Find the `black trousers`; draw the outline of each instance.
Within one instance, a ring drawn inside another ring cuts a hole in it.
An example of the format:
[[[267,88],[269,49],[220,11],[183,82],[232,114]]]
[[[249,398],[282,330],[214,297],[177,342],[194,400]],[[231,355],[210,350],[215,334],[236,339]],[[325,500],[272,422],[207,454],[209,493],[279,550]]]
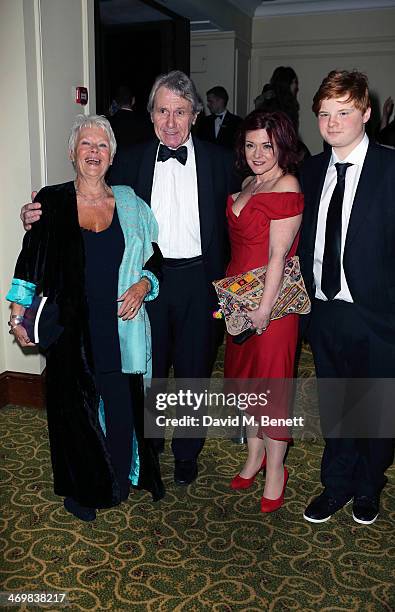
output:
[[[308,336],[313,353],[317,377],[339,379],[362,379],[361,384],[367,384],[369,378],[395,378],[395,346],[375,330],[359,308],[353,304],[338,300],[328,301],[314,300]],[[390,438],[344,437],[327,437],[325,441],[325,447],[321,467],[321,479],[327,493],[341,500],[360,495],[377,496],[386,483],[384,472],[393,462],[394,440]],[[334,409],[334,397],[324,385],[325,392],[319,394],[321,422],[329,423],[331,413]],[[370,410],[375,411],[377,407],[373,404]]]
[[[129,486],[129,476],[132,458],[133,438],[133,405],[131,379],[130,375],[117,371],[111,372],[98,373],[96,377],[97,389],[103,400],[104,405],[106,432],[106,444],[120,489],[121,499],[127,494]]]
[[[158,298],[147,304],[147,310],[150,318],[152,339],[152,361],[153,377],[167,379],[172,364],[175,378],[201,379],[210,377],[216,353],[217,328],[212,317],[213,306],[210,310],[209,288],[202,261],[195,258],[191,260],[165,260],[163,271],[163,279]],[[195,460],[204,445],[204,438],[173,437],[172,444],[173,453],[176,460]]]

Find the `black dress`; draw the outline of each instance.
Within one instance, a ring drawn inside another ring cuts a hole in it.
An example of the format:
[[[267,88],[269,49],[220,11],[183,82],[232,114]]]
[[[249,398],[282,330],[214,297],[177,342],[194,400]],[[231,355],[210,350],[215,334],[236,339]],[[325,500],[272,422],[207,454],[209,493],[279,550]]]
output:
[[[122,374],[117,311],[120,305],[117,301],[118,295],[118,272],[121,264],[125,246],[123,234],[115,207],[111,225],[100,233],[83,229],[85,253],[85,287],[89,316],[89,325],[96,383],[97,389],[103,401],[105,418],[106,444],[119,487],[121,502],[127,498],[129,491],[129,475],[132,461],[133,443],[133,388],[131,383],[132,377],[142,379],[141,375]]]
[[[117,311],[119,306],[117,302],[118,294],[118,273],[124,251],[124,239],[117,212],[115,207],[112,221],[109,227],[101,232],[95,232],[83,229],[83,235],[85,251],[85,288],[89,312],[89,323],[95,370],[96,374],[100,372],[121,371],[121,361],[118,331],[118,324]]]

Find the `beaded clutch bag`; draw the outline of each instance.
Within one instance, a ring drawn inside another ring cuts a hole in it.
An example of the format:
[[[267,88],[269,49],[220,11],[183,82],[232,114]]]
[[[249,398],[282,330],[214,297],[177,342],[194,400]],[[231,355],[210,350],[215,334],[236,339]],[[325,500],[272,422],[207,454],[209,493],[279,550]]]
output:
[[[240,334],[251,327],[251,321],[248,316],[249,311],[257,309],[260,303],[264,288],[267,266],[234,276],[224,278],[213,282],[219,300],[220,310],[225,318],[225,322],[228,333],[233,336]],[[271,312],[271,320],[280,318],[290,314],[308,314],[311,309],[311,303],[306,290],[300,269],[299,258],[295,256],[286,261],[283,282],[280,294]]]

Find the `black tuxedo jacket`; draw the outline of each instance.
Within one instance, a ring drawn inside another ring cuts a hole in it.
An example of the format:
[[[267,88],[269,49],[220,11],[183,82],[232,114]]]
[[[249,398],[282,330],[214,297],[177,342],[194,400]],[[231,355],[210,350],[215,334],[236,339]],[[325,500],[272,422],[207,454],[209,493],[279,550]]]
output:
[[[352,208],[345,244],[343,263],[346,280],[354,302],[370,325],[381,337],[395,340],[395,151],[370,142],[360,177]],[[299,247],[299,254],[302,272],[309,295],[314,299],[315,289],[313,274],[313,263],[319,205],[323,186],[331,154],[331,150],[306,159],[301,172],[301,182],[305,200],[305,205]]]
[[[116,140],[118,146],[127,146],[151,140],[155,136],[152,124],[149,115],[130,110],[120,109],[111,117],[109,117],[109,121],[113,130]]]
[[[239,183],[233,173],[233,154],[212,144],[193,138],[197,173],[199,214],[202,252],[203,261],[208,282],[223,277],[228,253],[225,210],[228,193],[239,190]],[[132,186],[135,192],[150,206],[153,179],[158,143],[156,138],[155,140],[132,147],[120,149],[115,156],[113,165],[108,177],[110,184],[124,184]],[[215,293],[213,289],[210,293],[212,300],[212,306],[216,303]]]
[[[215,143],[225,147],[233,149],[238,128],[242,120],[241,117],[226,111],[220,130],[216,139],[215,134],[215,122],[216,116],[212,114],[201,119],[199,125],[197,135],[203,140]]]

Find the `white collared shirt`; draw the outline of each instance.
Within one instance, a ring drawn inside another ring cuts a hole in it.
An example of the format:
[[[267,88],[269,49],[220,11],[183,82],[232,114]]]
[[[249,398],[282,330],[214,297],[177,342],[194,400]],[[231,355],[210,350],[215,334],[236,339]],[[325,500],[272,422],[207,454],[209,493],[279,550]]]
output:
[[[191,135],[185,145],[188,151],[187,161],[184,167],[177,159],[171,158],[164,162],[155,161],[155,165],[151,198],[151,207],[159,226],[159,237],[158,244],[165,258],[192,258],[202,254],[201,245],[197,179],[195,156],[193,143]]]
[[[219,114],[215,117],[215,138],[217,138],[224,119],[225,115],[227,111],[225,110],[224,109],[223,113]]]
[[[318,215],[316,239],[315,245],[313,270],[316,287],[315,297],[322,300],[326,301],[327,299],[321,288],[322,263],[325,243],[326,218],[331,197],[337,182],[337,173],[335,165],[337,162],[353,164],[347,170],[345,180],[345,187],[342,211],[341,256],[341,288],[335,299],[343,300],[349,302],[354,302],[347,284],[343,267],[343,256],[349,222],[355,195],[369,144],[369,140],[366,133],[361,141],[345,159],[340,161],[333,149],[331,159],[327,171],[322,191]]]

